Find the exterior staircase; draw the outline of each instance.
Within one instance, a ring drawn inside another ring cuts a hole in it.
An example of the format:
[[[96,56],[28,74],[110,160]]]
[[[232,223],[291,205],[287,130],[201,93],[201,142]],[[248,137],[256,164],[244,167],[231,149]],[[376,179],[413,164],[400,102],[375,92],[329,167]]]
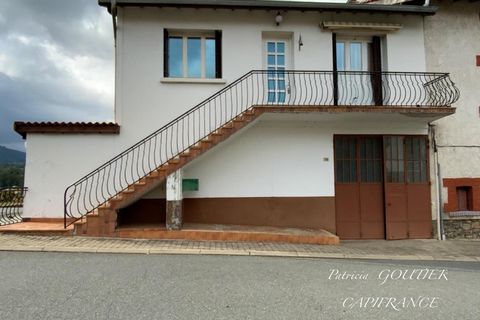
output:
[[[188,149],[150,173],[146,176],[119,193],[102,205],[86,215],[83,219],[74,222],[73,235],[102,236],[115,236],[115,232],[117,217],[117,210],[126,206],[139,199],[161,183],[166,180],[167,176],[181,168],[201,155],[205,153],[243,128],[260,116],[264,111],[260,108],[256,108],[252,107],[239,115]]]
[[[64,228],[74,224],[74,234],[94,236],[116,236],[117,209],[125,207],[139,199],[162,182],[171,174],[229,137],[253,121],[263,113],[274,110],[278,112],[342,112],[386,108],[391,112],[411,112],[407,110],[422,110],[428,113],[434,111],[452,113],[451,104],[458,100],[459,92],[447,73],[387,72],[377,73],[365,72],[292,71],[252,70],[178,117],[80,179],[67,188],[64,195]],[[358,98],[358,88],[371,88],[373,79],[381,79],[375,88],[378,98],[373,99],[372,90],[367,90]],[[339,86],[338,77],[349,80],[350,86]]]

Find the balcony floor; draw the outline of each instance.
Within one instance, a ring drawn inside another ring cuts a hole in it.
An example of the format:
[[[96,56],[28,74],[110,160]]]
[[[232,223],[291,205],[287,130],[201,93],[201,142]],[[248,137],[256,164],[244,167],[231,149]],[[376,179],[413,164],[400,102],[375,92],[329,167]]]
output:
[[[264,110],[264,112],[279,113],[325,113],[392,113],[405,114],[420,115],[444,117],[455,113],[456,108],[452,107],[437,107],[415,106],[350,106],[306,106],[286,106],[264,105],[256,105],[255,108]]]

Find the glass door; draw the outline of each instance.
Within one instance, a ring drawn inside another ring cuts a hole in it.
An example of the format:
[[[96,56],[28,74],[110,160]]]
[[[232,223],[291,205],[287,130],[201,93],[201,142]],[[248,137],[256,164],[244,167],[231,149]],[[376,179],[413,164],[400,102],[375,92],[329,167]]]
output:
[[[365,72],[372,71],[371,60],[371,54],[372,43],[371,39],[365,38],[358,38],[341,38],[336,41],[336,65],[338,73],[338,105],[371,105],[373,101],[373,94],[371,78],[370,74]]]
[[[268,74],[267,81],[268,81],[267,90],[268,94],[267,99],[268,103],[285,104],[289,90],[286,81],[285,71],[287,68],[287,64],[288,58],[287,54],[288,50],[288,40],[265,40],[265,63],[268,71],[267,76]]]

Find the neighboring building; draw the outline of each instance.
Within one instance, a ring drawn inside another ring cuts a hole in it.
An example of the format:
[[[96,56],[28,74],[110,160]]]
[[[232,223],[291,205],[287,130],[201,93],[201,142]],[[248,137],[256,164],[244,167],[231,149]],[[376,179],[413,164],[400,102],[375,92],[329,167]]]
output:
[[[446,72],[456,71],[434,66],[439,73],[426,72],[434,67],[425,49],[425,33],[431,39],[425,20],[436,13],[436,7],[404,5],[399,6],[310,3],[290,1],[235,1],[99,0],[114,16],[116,36],[115,124],[55,123],[16,123],[16,130],[27,138],[25,216],[33,217],[66,217],[68,223],[87,216],[74,224],[76,234],[119,236],[123,227],[165,223],[168,229],[179,229],[185,223],[286,227],[324,229],[346,239],[380,239],[431,238],[436,199],[433,164],[433,150],[429,146],[429,123],[442,118],[448,126],[459,92]]]
[[[459,100],[455,105],[457,109],[455,115],[434,122],[435,127],[440,173],[443,189],[442,195],[444,215],[444,232],[448,238],[462,237],[469,238],[480,238],[480,82],[480,1],[433,1],[432,5],[437,5],[439,9],[436,15],[425,18],[425,42],[428,71],[436,72],[445,68],[449,71],[457,86],[462,93]]]

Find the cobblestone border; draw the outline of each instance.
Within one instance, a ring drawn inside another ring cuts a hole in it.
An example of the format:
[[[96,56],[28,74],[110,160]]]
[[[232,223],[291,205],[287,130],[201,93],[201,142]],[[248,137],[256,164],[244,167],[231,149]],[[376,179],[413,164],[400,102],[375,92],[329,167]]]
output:
[[[462,254],[461,249],[465,249],[461,242],[449,242],[449,248],[435,254],[425,254],[429,246],[441,246],[443,242],[419,242],[427,247],[412,253],[411,247],[408,254],[391,254],[390,242],[363,242],[363,247],[359,248],[358,243],[352,242],[343,246],[307,245],[302,245],[275,243],[223,242],[205,241],[165,240],[146,240],[116,239],[81,237],[54,237],[7,235],[0,235],[0,251],[89,253],[149,254],[200,255],[254,256],[275,257],[318,258],[343,259],[392,260],[435,261],[447,261],[480,262],[479,254],[470,255]],[[479,249],[475,252],[480,252],[480,241],[473,242],[474,247]],[[377,246],[377,248],[370,248],[369,243]],[[382,245],[385,250],[378,250]],[[457,251],[451,250],[457,248]]]

